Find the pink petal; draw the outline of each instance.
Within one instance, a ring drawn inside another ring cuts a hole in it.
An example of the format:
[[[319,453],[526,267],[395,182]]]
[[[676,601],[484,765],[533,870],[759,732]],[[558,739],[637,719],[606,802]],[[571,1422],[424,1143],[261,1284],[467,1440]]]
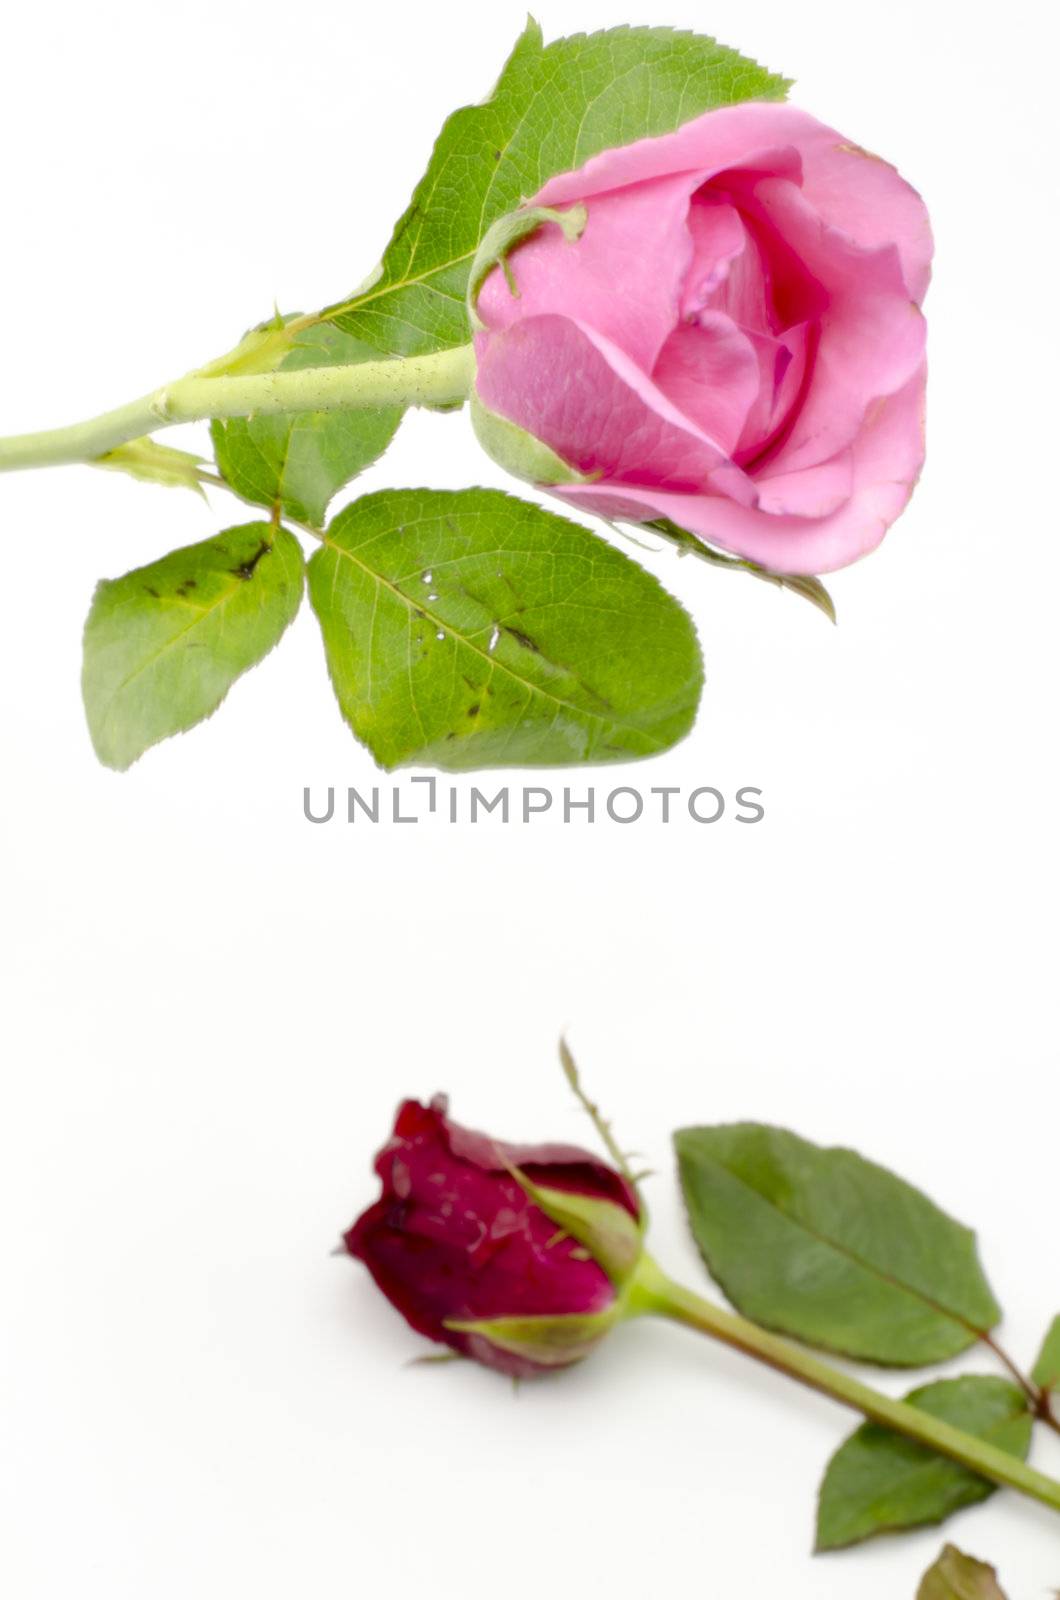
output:
[[[570,485],[553,491],[572,505],[609,518],[643,522],[664,516],[714,545],[781,573],[818,574],[843,568],[875,548],[907,502],[924,457],[923,410],[926,369],[922,366],[900,391],[879,400],[867,416],[852,450],[852,485],[849,499],[831,514],[818,518],[778,515],[738,505],[723,497],[689,495],[610,484]]]
[[[731,176],[727,181],[743,192],[743,204],[792,248],[829,297],[820,317],[820,333],[811,376],[788,437],[778,444],[772,465],[785,473],[825,461],[852,442],[868,406],[878,397],[902,389],[923,361],[925,334],[923,315],[908,296],[894,245],[870,251],[852,243],[846,235],[824,225],[798,189],[787,180],[767,178],[741,185]]]
[[[854,448],[849,446],[834,456],[815,466],[788,473],[762,474],[755,479],[759,489],[759,508],[771,514],[795,516],[807,518],[822,518],[835,512],[849,500],[854,486]]]
[[[585,227],[579,240],[568,243],[558,226],[546,224],[511,254],[510,263],[519,291],[514,298],[500,269],[495,269],[485,281],[478,302],[479,314],[490,329],[503,330],[521,319],[548,313],[574,315],[609,339],[645,369],[650,371],[666,338],[679,319],[681,290],[692,258],[692,242],[688,229],[689,197],[703,180],[699,173],[686,173],[592,198]]]
[[[735,259],[743,253],[751,241],[737,209],[720,197],[711,196],[707,190],[700,190],[693,198],[687,214],[687,225],[692,239],[692,260],[685,279],[681,302],[682,320],[694,320],[701,310],[715,306],[729,279]],[[735,320],[749,320],[734,313]]]
[[[758,399],[760,380],[759,358],[750,340],[724,313],[703,311],[695,323],[680,324],[667,340],[652,373],[653,382],[681,412],[732,456],[752,406]]]
[[[803,190],[808,201],[821,216],[865,249],[876,249],[892,243],[897,247],[909,296],[921,305],[930,282],[933,241],[928,212],[918,192],[887,162],[842,139],[830,129],[819,125],[814,135],[801,145],[804,164]]]
[[[654,486],[689,492],[712,490],[752,504],[756,493],[743,472],[732,463],[724,446],[684,415],[623,351],[583,324],[561,316],[547,315],[522,319],[505,332],[477,336],[477,393],[485,405],[542,440],[580,473],[600,473],[613,483],[644,483],[647,473]]]
[[[688,215],[694,254],[682,297],[682,315],[688,321],[701,324],[721,311],[735,323],[755,354],[760,372],[754,392],[748,399],[742,430],[735,439],[727,431],[724,438],[740,459],[756,456],[772,442],[800,393],[805,372],[810,318],[815,322],[827,305],[827,294],[765,219],[757,219],[752,229],[726,195],[708,184],[694,194]],[[654,377],[687,412],[703,422],[705,413],[692,405],[692,395],[678,392],[661,379],[658,363]]]
[[[748,102],[742,105],[708,112],[686,123],[672,133],[641,140],[599,153],[577,170],[552,177],[537,194],[532,203],[556,206],[677,172],[703,170],[705,176],[735,167],[777,172],[781,159],[790,174],[792,162],[799,164],[792,150],[810,130],[821,126],[814,119],[790,106]]]
[[[657,176],[698,169],[716,173],[730,168],[779,172],[781,168],[763,159],[766,153],[788,144],[800,153],[806,198],[826,220],[864,248],[875,249],[891,241],[897,246],[908,293],[920,304],[928,284],[932,246],[929,221],[921,198],[889,164],[867,155],[837,132],[793,105],[749,102],[703,114],[670,134],[643,140],[595,156],[579,170],[550,179],[535,198],[538,204],[560,205]]]
[[[757,395],[749,411],[734,455],[740,462],[760,456],[772,443],[800,394],[813,343],[810,327],[804,323],[787,330],[777,338],[743,329],[755,353],[759,366],[759,382]]]

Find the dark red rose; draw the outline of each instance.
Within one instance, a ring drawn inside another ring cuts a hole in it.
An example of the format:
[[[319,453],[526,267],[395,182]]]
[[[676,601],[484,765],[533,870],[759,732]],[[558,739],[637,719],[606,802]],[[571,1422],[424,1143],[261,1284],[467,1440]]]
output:
[[[343,1236],[348,1253],[365,1263],[379,1287],[415,1330],[487,1365],[517,1376],[532,1376],[581,1358],[618,1317],[621,1281],[639,1256],[641,1212],[635,1189],[625,1176],[585,1150],[563,1145],[524,1146],[501,1143],[451,1122],[447,1115],[447,1100],[439,1095],[427,1107],[411,1099],[400,1105],[392,1135],[374,1163],[384,1191]]]

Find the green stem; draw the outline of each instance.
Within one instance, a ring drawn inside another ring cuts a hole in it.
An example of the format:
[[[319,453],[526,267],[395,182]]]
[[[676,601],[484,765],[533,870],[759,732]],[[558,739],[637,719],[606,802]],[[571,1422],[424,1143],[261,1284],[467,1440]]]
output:
[[[90,461],[123,444],[167,426],[206,419],[400,405],[448,405],[466,399],[474,376],[474,355],[469,345],[424,356],[253,374],[190,375],[112,411],[69,427],[0,439],[0,471]]]
[[[706,1334],[828,1396],[877,1423],[955,1461],[996,1484],[1011,1487],[1060,1513],[1060,1483],[1033,1469],[1011,1455],[908,1404],[886,1396],[860,1380],[820,1360],[800,1346],[767,1331],[744,1318],[715,1305],[669,1279],[649,1257],[642,1257],[627,1297],[629,1313],[660,1315]]]

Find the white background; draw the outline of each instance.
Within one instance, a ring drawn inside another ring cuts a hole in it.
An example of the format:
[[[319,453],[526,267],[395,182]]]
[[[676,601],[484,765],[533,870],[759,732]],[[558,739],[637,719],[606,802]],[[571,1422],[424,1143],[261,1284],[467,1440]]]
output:
[[[634,20],[702,27],[796,78],[795,101],[898,164],[927,196],[936,228],[929,466],[912,505],[876,557],[833,580],[839,629],[795,599],[663,553],[645,559],[696,614],[710,678],[696,732],[654,764],[568,775],[568,784],[760,785],[769,811],[762,825],[310,827],[300,815],[303,785],[371,785],[374,769],[338,718],[309,611],[211,722],[117,777],[94,764],[79,706],[79,634],[94,583],[247,516],[222,494],[213,505],[77,467],[2,481],[5,599],[0,637],[4,985],[0,1176],[4,1309],[0,1582],[18,1600],[404,1595],[704,1594],[825,1600],[909,1600],[943,1538],[936,1531],[813,1562],[809,1554],[816,1477],[849,1420],[825,1402],[673,1328],[635,1324],[577,1373],[521,1391],[473,1367],[406,1368],[423,1347],[332,1242],[375,1191],[368,1164],[400,1095],[446,1088],[463,1119],[513,1139],[590,1137],[555,1068],[555,1038],[567,1026],[590,1086],[650,1166],[656,1254],[702,1283],[677,1203],[667,1136],[678,1123],[758,1117],[863,1148],[978,1225],[1013,1349],[1027,1362],[1060,1302],[1057,1238],[1056,815],[1056,304],[1055,26],[1034,6],[671,1],[665,13],[565,0],[541,11],[546,36]],[[485,94],[522,22],[521,0],[380,6],[190,0],[179,9],[102,1],[29,6],[4,24],[1,432],[65,422],[128,398],[219,352],[272,307],[312,308],[349,290],[373,264],[450,108]],[[1035,1600],[1060,1582],[1059,1528],[1044,1510],[1002,1495],[946,1531],[1001,1568],[1011,1600]],[[501,483],[460,417],[413,416],[362,485]],[[1060,1440],[1041,1440],[1035,1459],[1060,1472]]]

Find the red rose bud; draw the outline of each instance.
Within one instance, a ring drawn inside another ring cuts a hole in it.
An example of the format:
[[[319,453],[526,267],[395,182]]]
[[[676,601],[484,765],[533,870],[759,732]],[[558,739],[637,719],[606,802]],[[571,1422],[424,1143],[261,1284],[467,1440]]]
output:
[[[408,1100],[399,1108],[392,1135],[374,1163],[384,1191],[343,1237],[348,1253],[365,1263],[379,1287],[415,1330],[491,1367],[522,1378],[571,1364],[586,1355],[623,1314],[622,1292],[641,1255],[642,1213],[635,1189],[625,1176],[584,1149],[561,1145],[506,1145],[451,1122],[444,1096],[427,1106]]]

